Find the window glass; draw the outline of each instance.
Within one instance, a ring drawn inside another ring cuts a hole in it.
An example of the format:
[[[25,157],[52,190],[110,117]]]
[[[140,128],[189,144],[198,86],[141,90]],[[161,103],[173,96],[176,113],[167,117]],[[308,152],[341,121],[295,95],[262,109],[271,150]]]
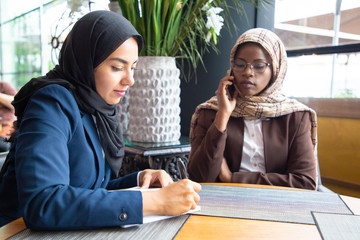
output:
[[[8,21],[12,19],[16,16],[19,16],[36,8],[39,7],[41,0],[30,0],[32,1],[26,0],[21,0],[17,1],[11,0],[1,0],[1,22],[3,23]]]
[[[287,76],[283,86],[283,91],[287,96],[300,97],[306,97],[327,98],[331,97],[338,98],[360,98],[360,89],[358,69],[360,69],[360,53],[347,53],[349,54],[325,55],[312,56],[313,55],[288,58],[288,67]],[[332,76],[334,73],[334,79]]]
[[[356,44],[360,43],[360,0],[304,0],[300,1],[296,0],[276,0],[275,7],[275,32],[283,41],[287,50],[314,48],[339,45]],[[283,90],[286,95],[296,97],[337,97],[341,98],[348,97],[360,98],[360,75],[356,73],[355,69],[360,69],[360,52],[355,51],[348,53],[337,53],[325,55],[313,55],[294,57],[288,57],[289,64],[287,78],[284,83]]]
[[[2,80],[11,83],[17,88],[25,83],[33,76],[41,74],[41,53],[40,44],[39,11],[33,11],[30,13],[19,17],[13,21],[8,22],[2,25],[1,29],[2,33],[1,51],[2,55]]]
[[[69,13],[66,1],[60,2],[55,2],[51,4],[44,7],[43,15],[42,28],[42,58],[43,62],[42,69],[42,74],[46,74],[50,70],[58,63],[58,57],[62,43],[65,39],[72,26],[72,22],[68,17]],[[64,9],[63,11],[59,11],[59,9]]]
[[[75,22],[84,14],[90,11],[108,9],[109,0],[92,0],[90,6],[88,1],[52,0],[18,0],[15,5],[13,0],[1,0],[0,5],[0,68],[1,80],[10,83],[18,89],[32,78],[45,74],[57,64],[59,52],[63,42]],[[83,3],[81,7],[75,8],[79,2]],[[71,9],[77,9],[76,11],[71,13]]]

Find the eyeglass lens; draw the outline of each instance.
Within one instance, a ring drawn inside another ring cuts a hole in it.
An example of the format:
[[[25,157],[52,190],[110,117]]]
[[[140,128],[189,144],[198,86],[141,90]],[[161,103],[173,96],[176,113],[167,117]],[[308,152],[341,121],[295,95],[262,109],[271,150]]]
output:
[[[250,65],[250,69],[254,71],[256,73],[263,73],[270,64],[265,62],[260,62],[262,61],[256,62],[248,63],[244,61],[238,60],[233,63],[233,67],[235,71],[242,72],[247,68],[247,65]]]

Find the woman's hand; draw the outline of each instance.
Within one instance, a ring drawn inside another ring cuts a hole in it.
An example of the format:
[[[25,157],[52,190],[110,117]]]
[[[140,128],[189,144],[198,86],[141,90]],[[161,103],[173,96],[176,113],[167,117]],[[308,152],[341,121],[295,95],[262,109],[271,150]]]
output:
[[[184,213],[192,209],[195,209],[197,204],[200,200],[198,193],[201,189],[201,185],[188,179],[183,179],[183,180],[173,183],[157,191],[142,191],[143,203],[143,214],[146,215],[156,214],[157,215],[179,215]]]
[[[167,173],[163,170],[157,170],[147,169],[140,172],[139,177],[139,184],[141,188],[157,187],[165,187],[172,183],[173,183],[173,181],[169,174]]]
[[[225,158],[223,157],[222,163],[221,165],[221,169],[219,175],[219,179],[223,182],[229,183],[232,182],[232,173],[229,168]]]
[[[227,124],[231,114],[235,108],[236,104],[236,99],[238,95],[237,91],[234,92],[233,98],[229,99],[229,96],[227,96],[227,92],[226,90],[228,85],[234,84],[236,84],[232,82],[235,81],[234,76],[230,76],[230,75],[228,70],[228,75],[223,78],[220,81],[218,89],[216,90],[216,94],[218,101],[219,109],[216,115],[215,121],[215,125],[218,129],[219,131],[224,132],[226,129]]]

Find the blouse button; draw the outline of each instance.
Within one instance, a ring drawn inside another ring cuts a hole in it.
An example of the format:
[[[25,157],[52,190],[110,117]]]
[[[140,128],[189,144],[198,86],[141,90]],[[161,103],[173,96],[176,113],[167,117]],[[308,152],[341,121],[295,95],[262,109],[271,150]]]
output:
[[[121,213],[119,216],[119,220],[122,221],[123,221],[127,220],[127,216],[128,218],[127,213]]]

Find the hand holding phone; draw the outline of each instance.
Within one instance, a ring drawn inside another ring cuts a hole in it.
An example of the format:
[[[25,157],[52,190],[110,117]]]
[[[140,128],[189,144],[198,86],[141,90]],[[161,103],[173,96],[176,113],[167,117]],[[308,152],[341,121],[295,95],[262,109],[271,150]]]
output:
[[[233,80],[229,80],[233,83],[232,84],[227,86],[227,92],[230,100],[234,99],[233,98],[234,92],[235,92],[235,88]],[[231,76],[233,76],[233,72],[231,70],[230,75]]]

